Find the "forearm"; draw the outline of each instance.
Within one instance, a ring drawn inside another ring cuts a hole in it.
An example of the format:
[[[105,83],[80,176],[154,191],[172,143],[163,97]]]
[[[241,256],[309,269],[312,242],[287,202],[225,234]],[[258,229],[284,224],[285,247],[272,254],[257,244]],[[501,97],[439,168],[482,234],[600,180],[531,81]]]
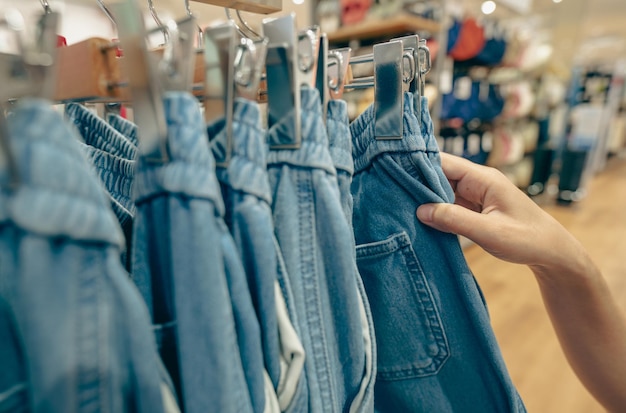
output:
[[[571,366],[581,381],[603,406],[610,411],[626,411],[626,384],[623,379],[626,375],[626,321],[621,310],[614,300],[605,281],[597,268],[581,248],[575,255],[564,255],[570,257],[575,257],[575,261],[549,267],[533,267],[546,307],[564,352]]]

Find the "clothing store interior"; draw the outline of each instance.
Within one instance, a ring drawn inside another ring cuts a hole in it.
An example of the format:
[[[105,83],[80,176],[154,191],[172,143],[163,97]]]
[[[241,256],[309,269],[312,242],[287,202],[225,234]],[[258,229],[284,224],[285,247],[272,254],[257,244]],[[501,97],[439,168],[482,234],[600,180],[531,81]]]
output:
[[[313,412],[541,412],[594,413],[606,410],[569,364],[531,268],[494,257],[469,237],[431,227],[415,215],[422,204],[454,203],[458,187],[449,175],[449,154],[501,172],[530,205],[549,214],[579,241],[597,266],[619,306],[626,303],[626,161],[626,1],[613,0],[0,0],[0,412],[213,412],[226,413]],[[558,255],[561,243],[549,247]]]

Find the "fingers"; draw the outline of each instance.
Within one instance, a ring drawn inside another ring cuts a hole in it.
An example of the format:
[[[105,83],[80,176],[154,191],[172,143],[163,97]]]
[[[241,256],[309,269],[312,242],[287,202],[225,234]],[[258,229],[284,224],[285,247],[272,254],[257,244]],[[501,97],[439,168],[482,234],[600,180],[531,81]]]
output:
[[[444,153],[441,153],[441,160],[444,173],[453,187],[455,194],[460,197],[464,198],[472,204],[484,206],[484,202],[487,192],[496,185],[500,185],[502,178],[507,179],[492,168],[476,164],[463,158]]]
[[[474,239],[477,234],[487,234],[489,221],[481,214],[458,205],[441,203],[439,204],[424,204],[417,209],[417,217],[423,223],[441,231],[462,235],[480,244],[479,239]],[[477,227],[480,231],[476,232]]]

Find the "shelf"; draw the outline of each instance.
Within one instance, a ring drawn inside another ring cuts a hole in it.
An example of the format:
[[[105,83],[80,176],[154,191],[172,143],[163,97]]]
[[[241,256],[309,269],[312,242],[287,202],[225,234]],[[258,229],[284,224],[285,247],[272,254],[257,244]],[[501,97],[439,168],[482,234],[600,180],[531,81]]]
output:
[[[424,31],[428,31],[432,33],[437,33],[440,29],[440,24],[433,20],[411,15],[402,14],[397,16],[382,20],[367,19],[357,24],[342,27],[336,31],[328,34],[328,38],[329,42],[334,43],[355,40],[369,39],[381,37],[391,37],[413,32]]]

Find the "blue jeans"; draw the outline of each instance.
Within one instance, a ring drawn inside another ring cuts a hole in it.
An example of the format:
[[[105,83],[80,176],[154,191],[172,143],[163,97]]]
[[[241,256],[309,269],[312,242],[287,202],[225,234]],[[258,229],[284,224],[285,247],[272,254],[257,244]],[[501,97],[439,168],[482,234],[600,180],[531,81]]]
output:
[[[107,121],[111,126],[125,137],[132,143],[136,146],[139,144],[137,134],[137,125],[130,121],[116,114],[112,114],[107,117]]]
[[[228,234],[222,219],[223,205],[205,127],[196,99],[188,93],[167,93],[164,101],[168,132],[169,162],[160,165],[140,157],[137,165],[134,194],[137,211],[134,224],[132,275],[147,303],[151,313],[162,359],[175,383],[183,409],[187,412],[251,412],[252,408],[237,340],[231,295],[227,281],[227,266],[224,255],[224,237]]]
[[[18,342],[27,358],[25,375],[19,372],[13,376],[14,382],[12,395],[29,402],[30,406],[1,406],[0,410],[20,411],[71,412],[90,410],[106,412],[164,412],[162,388],[164,379],[145,304],[118,260],[123,237],[102,187],[85,157],[72,130],[44,100],[25,100],[18,106],[9,121],[10,146],[20,172],[20,184],[14,190],[2,188],[0,195],[0,296],[8,305],[14,325],[13,342]],[[11,333],[3,330],[0,353],[5,353]],[[20,367],[3,363],[2,369]],[[7,172],[0,169],[0,182]],[[16,399],[1,399],[2,404]]]
[[[356,256],[354,248],[354,237],[352,231],[353,198],[350,189],[354,168],[352,154],[352,143],[346,101],[332,100],[328,103],[327,118],[327,127],[329,142],[330,154],[337,172],[338,186],[342,208],[351,231],[353,257],[357,284],[361,301],[361,323],[363,330],[364,344],[366,353],[365,358],[365,367],[364,376],[360,391],[351,407],[351,412],[363,412],[374,411],[374,388],[376,373],[376,349],[374,327],[370,306],[356,263]]]
[[[524,407],[511,381],[489,322],[487,309],[455,235],[439,232],[420,223],[415,216],[416,207],[425,202],[453,202],[453,192],[441,170],[440,161],[427,110],[422,113],[424,131],[420,127],[413,111],[413,96],[407,92],[404,107],[404,137],[400,140],[375,140],[372,107],[368,108],[351,126],[354,147],[355,171],[352,187],[354,202],[354,225],[359,269],[371,304],[378,346],[378,372],[375,393],[376,412],[446,412],[467,411],[486,412],[524,412]]]
[[[336,173],[329,151],[328,140],[322,119],[319,96],[316,90],[304,88],[302,92],[302,143],[300,149],[270,150],[268,157],[268,169],[273,197],[273,212],[276,236],[282,250],[293,293],[300,334],[306,354],[305,368],[309,395],[309,412],[341,412],[348,408],[360,390],[365,368],[365,353],[360,314],[360,302],[354,268],[352,236],[341,206]],[[280,123],[268,130],[270,141],[280,141]]]
[[[65,117],[70,123],[74,124],[83,140],[87,145],[92,146],[106,152],[119,157],[131,160],[136,159],[136,146],[128,139],[83,105],[76,103],[68,103],[65,108]]]
[[[111,207],[116,216],[124,234],[125,241],[125,245],[122,249],[122,262],[127,270],[130,270],[130,255],[132,236],[132,228],[133,218],[135,214],[135,207],[132,198],[132,185],[134,177],[134,167],[135,161],[131,161],[108,153],[96,148],[81,143],[80,146],[87,155],[109,196]]]

